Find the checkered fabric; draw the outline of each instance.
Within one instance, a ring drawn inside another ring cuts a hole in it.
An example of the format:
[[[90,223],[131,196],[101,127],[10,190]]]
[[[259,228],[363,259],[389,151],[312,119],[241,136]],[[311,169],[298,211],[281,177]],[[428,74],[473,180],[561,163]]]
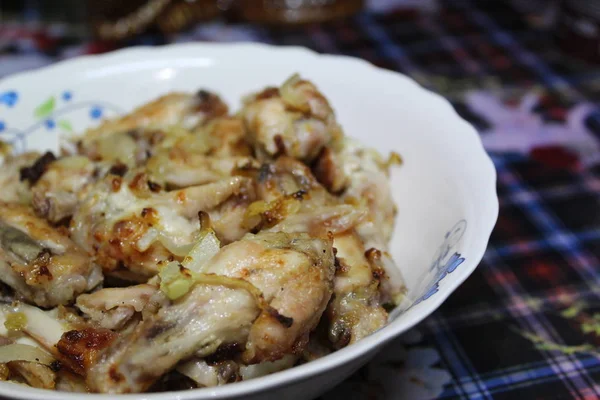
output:
[[[437,311],[417,328],[421,335],[403,347],[407,354],[416,354],[416,370],[446,371],[450,377],[440,391],[427,391],[429,378],[410,377],[411,384],[425,388],[413,399],[436,396],[440,399],[599,399],[600,393],[600,358],[596,349],[600,342],[600,329],[593,324],[600,321],[600,166],[580,166],[573,154],[558,147],[552,147],[526,154],[492,154],[498,172],[498,189],[501,211],[489,248],[479,268]],[[367,11],[351,19],[322,26],[311,26],[291,29],[238,26],[233,30],[219,23],[207,25],[171,38],[149,35],[133,40],[126,45],[161,44],[174,41],[209,40],[250,40],[283,45],[302,45],[324,53],[343,54],[363,58],[379,66],[407,74],[426,86],[449,97],[460,114],[482,130],[490,128],[490,122],[473,112],[464,100],[464,94],[473,89],[483,89],[508,101],[530,91],[539,93],[541,100],[534,111],[546,121],[563,123],[570,109],[583,101],[597,106],[600,99],[600,68],[568,57],[557,50],[551,30],[534,27],[535,18],[517,13],[506,1],[447,0],[441,2],[437,14],[425,14],[404,10],[376,13]],[[102,52],[117,47],[114,43],[82,43],[76,38],[59,30],[33,32],[13,26],[0,27],[0,75],[7,63],[36,66],[84,53]],[[346,383],[346,389],[337,388],[323,398],[386,399],[408,398],[400,391],[394,392],[388,384],[375,383],[378,369],[371,364],[358,372]],[[584,118],[588,130],[600,141],[600,111],[592,111]],[[438,354],[429,365],[419,364],[426,356],[428,349]],[[21,38],[16,42],[6,40],[9,34]],[[395,367],[400,371],[407,362]]]

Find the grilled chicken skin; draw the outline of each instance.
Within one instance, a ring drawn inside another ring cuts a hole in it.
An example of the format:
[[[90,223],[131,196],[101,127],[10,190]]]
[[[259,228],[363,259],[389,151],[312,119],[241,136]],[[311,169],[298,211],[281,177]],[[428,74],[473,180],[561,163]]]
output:
[[[369,219],[369,207],[355,204],[347,204],[329,193],[316,180],[309,169],[303,163],[288,157],[280,157],[276,162],[264,165],[257,179],[257,195],[269,201],[268,205],[263,207],[262,220],[274,226],[264,228],[270,232],[309,232],[314,235],[322,237],[332,235],[333,245],[336,250],[336,269],[333,300],[328,304],[329,337],[334,346],[339,348],[355,342],[384,326],[387,321],[387,313],[383,307],[383,302],[388,299],[381,297],[380,284],[389,282],[385,269],[371,257],[365,256],[367,249],[357,230]],[[381,255],[378,250],[373,249],[370,253]]]
[[[66,236],[43,220],[34,215],[30,208],[20,205],[0,202],[0,280],[13,288],[19,296],[41,307],[49,307],[72,302],[76,296],[97,286],[102,280],[101,270],[88,256],[85,252]]]
[[[115,394],[216,386],[254,378],[308,362],[359,341],[384,326],[389,318],[384,305],[405,304],[402,277],[387,250],[397,212],[389,182],[391,165],[400,159],[393,154],[387,162],[381,155],[344,136],[330,103],[314,84],[295,75],[278,87],[265,89],[244,99],[241,110],[232,116],[219,96],[209,92],[167,94],[122,117],[103,122],[76,139],[57,157],[50,153],[12,156],[0,142],[0,287],[8,303],[0,311],[1,338],[39,348],[43,364],[16,356],[0,366],[0,380],[15,378],[32,386],[57,390]],[[111,287],[101,287],[104,276]]]
[[[223,207],[235,212],[243,212],[245,206],[253,197],[252,186],[249,179],[241,177],[230,177],[214,183],[168,192],[163,191],[143,174],[136,174],[131,177],[122,178],[118,176],[110,175],[92,187],[76,212],[71,223],[71,232],[73,240],[94,256],[106,274],[137,282],[144,282],[157,273],[159,263],[166,260],[180,259],[187,254],[199,231],[198,212],[203,211],[214,215],[216,233],[225,241],[235,240],[245,233],[240,227],[241,222],[230,224],[220,224],[217,215]]]
[[[36,213],[52,223],[57,223],[71,217],[74,213],[79,203],[85,194],[87,187],[105,175],[111,167],[108,163],[94,162],[84,156],[67,156],[51,162],[37,181],[32,186],[32,205]]]
[[[263,233],[256,235],[248,235],[241,240],[226,246],[197,270],[201,277],[186,295],[172,301],[164,298],[161,291],[150,301],[155,312],[145,311],[144,319],[128,333],[120,335],[87,372],[88,385],[96,391],[112,393],[138,392],[144,390],[181,360],[194,356],[205,357],[215,352],[220,346],[235,345],[243,349],[241,357],[251,363],[279,359],[294,351],[301,352],[310,332],[318,322],[332,294],[334,266],[331,243],[302,234]]]
[[[314,160],[324,146],[336,140],[341,134],[341,130],[336,121],[334,112],[327,100],[314,84],[294,75],[279,88],[268,88],[257,94],[248,97],[240,114],[244,120],[249,133],[249,139],[255,150],[257,157],[262,160],[270,159],[283,154],[307,162]]]
[[[181,138],[190,136],[189,130],[201,125],[213,119],[227,114],[228,108],[215,94],[202,90],[196,94],[180,93],[170,93],[140,107],[122,118],[106,121],[97,128],[90,130],[76,142],[79,153],[86,156],[95,161],[102,160],[112,162],[118,161],[129,166],[142,165],[156,151],[161,147],[168,147],[175,141]]]

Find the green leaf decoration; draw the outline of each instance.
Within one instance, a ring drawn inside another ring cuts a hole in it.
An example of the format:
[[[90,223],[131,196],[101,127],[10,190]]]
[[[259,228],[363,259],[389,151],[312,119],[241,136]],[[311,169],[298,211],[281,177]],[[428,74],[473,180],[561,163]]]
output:
[[[56,102],[54,97],[53,96],[38,106],[34,111],[34,113],[35,117],[39,119],[44,118],[48,116],[54,111]]]
[[[58,127],[67,132],[73,132],[73,128],[70,122],[66,120],[61,120],[57,122]]]

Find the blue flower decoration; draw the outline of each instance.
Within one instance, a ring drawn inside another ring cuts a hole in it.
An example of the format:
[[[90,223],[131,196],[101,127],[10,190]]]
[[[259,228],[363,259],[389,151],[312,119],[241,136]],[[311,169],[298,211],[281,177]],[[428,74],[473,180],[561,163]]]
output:
[[[69,91],[64,91],[62,95],[62,99],[65,101],[67,101],[71,100],[72,96],[72,93]]]
[[[0,95],[0,104],[5,104],[8,108],[12,107],[17,103],[18,99],[18,94],[14,91],[8,91],[1,94]]]
[[[103,112],[101,108],[99,107],[93,107],[90,111],[90,117],[93,119],[98,119],[102,117]]]
[[[417,302],[417,304],[421,302],[422,301],[426,300],[432,296],[439,291],[439,281],[435,283]]]
[[[461,257],[461,255],[457,253],[454,253],[447,262],[445,267],[447,272],[447,273],[451,273],[459,266],[465,261],[465,258]]]
[[[55,121],[51,119],[49,119],[45,121],[45,126],[48,128],[46,129],[52,130],[55,126]]]
[[[435,282],[430,288],[419,300],[414,303],[417,304],[429,298],[439,291],[439,285],[440,281],[444,279],[448,274],[453,272],[457,268],[466,260],[458,253],[454,253],[447,261],[441,270],[442,272]]]
[[[4,131],[6,126],[5,127],[5,123],[2,121],[0,121],[0,132]]]

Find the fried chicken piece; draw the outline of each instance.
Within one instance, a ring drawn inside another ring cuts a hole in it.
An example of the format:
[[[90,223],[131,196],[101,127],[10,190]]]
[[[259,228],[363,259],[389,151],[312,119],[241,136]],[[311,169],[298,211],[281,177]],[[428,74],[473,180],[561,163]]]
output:
[[[197,284],[183,297],[162,307],[156,313],[145,318],[129,333],[122,333],[98,359],[97,363],[88,370],[87,381],[92,390],[103,393],[138,393],[146,390],[165,373],[170,370],[181,360],[196,355],[201,357],[213,353],[221,344],[232,343],[245,343],[249,330],[259,313],[259,309],[253,296],[245,290],[218,285]]]
[[[405,290],[404,280],[399,269],[388,252],[388,244],[392,237],[397,210],[392,194],[389,179],[389,168],[397,156],[391,156],[390,160],[386,161],[374,150],[366,148],[356,141],[346,138],[334,146],[323,150],[315,164],[314,171],[320,182],[324,184],[331,193],[335,193],[345,202],[351,204],[364,204],[369,212],[355,228],[366,250],[372,249],[377,252],[377,264],[384,269],[386,276],[381,282],[385,301],[398,305],[404,296]]]
[[[292,158],[283,156],[274,162],[264,164],[258,169],[245,169],[239,172],[254,178],[257,196],[261,200],[251,204],[245,217],[246,223],[251,226],[272,231],[299,232],[307,232],[314,236],[327,237],[329,232],[336,234],[352,229],[366,214],[366,208],[353,205],[344,204],[337,198],[326,191],[317,181],[308,167],[299,161]]]
[[[199,231],[198,213],[203,210],[213,217],[219,238],[227,242],[239,238],[245,231],[240,231],[241,220],[228,225],[220,225],[218,215],[223,207],[242,207],[254,199],[253,188],[249,178],[233,177],[209,184],[168,192],[163,191],[143,174],[125,178],[110,175],[92,187],[74,215],[71,226],[73,240],[94,255],[106,274],[135,282],[144,282],[157,273],[159,263],[166,260],[180,259],[187,254]]]
[[[195,129],[193,133],[195,137],[203,141],[206,147],[205,155],[213,157],[231,157],[235,156],[244,157],[252,156],[253,152],[252,148],[247,140],[247,131],[243,120],[238,117],[220,117],[211,120],[207,123]],[[186,145],[181,142],[177,144]]]
[[[332,294],[334,268],[331,242],[304,234],[294,234],[262,232],[256,235],[247,235],[241,240],[224,247],[208,264],[202,272],[243,279],[251,283],[261,291],[264,298],[279,315],[274,315],[264,311],[254,323],[250,332],[243,358],[247,363],[256,363],[264,361],[274,361],[291,352],[300,352],[308,339],[308,335],[317,324]]]
[[[379,266],[366,258],[365,253],[367,249],[357,231],[368,217],[369,208],[355,204],[343,204],[341,200],[330,194],[315,180],[307,166],[296,160],[286,157],[280,157],[275,163],[267,164],[257,176],[257,194],[272,204],[263,214],[263,222],[274,222],[273,226],[266,228],[270,232],[308,232],[315,236],[326,237],[330,233],[333,237],[333,245],[337,251],[338,266],[335,277],[334,299],[330,303],[327,311],[330,322],[330,339],[338,348],[353,343],[382,327],[387,321],[387,313],[383,307],[380,285],[381,280],[388,283],[387,275]]]
[[[358,341],[371,334],[385,325],[388,320],[388,314],[382,306],[382,296],[380,290],[380,281],[385,275],[385,271],[374,268],[364,254],[364,246],[356,233],[352,231],[335,237],[334,243],[337,253],[338,266],[336,272],[334,296],[328,307],[327,312],[329,323],[329,339],[337,349]]]
[[[224,247],[198,270],[201,276],[186,294],[172,301],[151,299],[149,308],[156,311],[145,310],[143,320],[129,333],[121,335],[100,357],[95,365],[88,369],[87,382],[94,391],[113,393],[140,392],[151,386],[156,380],[180,361],[193,356],[201,358],[211,355],[224,345],[239,346],[243,351],[242,358],[253,363],[280,359],[288,353],[301,352],[310,332],[318,322],[331,296],[334,270],[331,242],[312,238],[304,234],[262,233],[257,235],[248,235],[243,239]],[[160,298],[163,292],[157,292],[156,297]]]
[[[152,154],[158,146],[165,146],[165,141],[171,141],[182,137],[189,137],[192,129],[213,119],[227,114],[228,108],[217,95],[201,90],[196,95],[185,93],[170,93],[140,107],[122,118],[106,121],[97,128],[90,130],[82,137],[78,139],[77,145],[79,152],[95,160],[119,161],[129,166],[142,165]]]
[[[311,82],[301,79],[298,75],[294,75],[279,88],[268,88],[246,99],[244,106],[240,113],[244,120],[249,133],[249,138],[259,159],[263,160],[272,158],[284,154],[309,163],[318,155],[322,148],[342,135],[341,130],[336,121],[334,113],[327,100]]]
[[[24,206],[0,202],[0,280],[13,288],[19,296],[42,307],[49,307],[72,302],[76,296],[95,287],[103,281],[100,268],[92,262],[88,255],[67,237],[33,214],[32,210]]]
[[[79,156],[69,156],[57,160],[51,163],[40,178],[32,187],[32,205],[37,214],[53,223],[57,223],[72,216],[85,192],[85,188],[106,174],[110,167],[108,164],[95,163],[85,157]]]
[[[218,118],[195,130],[192,135],[188,135],[167,146],[163,146],[148,160],[147,171],[153,179],[169,188],[180,188],[213,182],[231,176],[232,169],[253,163],[252,150],[245,140],[246,133],[243,123],[240,119],[231,117]]]
[[[316,164],[315,171],[317,177],[327,188],[331,193],[339,193],[342,199],[359,202],[364,199],[369,207],[369,217],[365,224],[363,238],[368,242],[367,247],[373,247],[386,248],[392,234],[397,210],[391,191],[389,180],[389,164],[374,150],[366,148],[356,141],[345,138],[335,151],[331,148],[326,149],[320,156]]]

